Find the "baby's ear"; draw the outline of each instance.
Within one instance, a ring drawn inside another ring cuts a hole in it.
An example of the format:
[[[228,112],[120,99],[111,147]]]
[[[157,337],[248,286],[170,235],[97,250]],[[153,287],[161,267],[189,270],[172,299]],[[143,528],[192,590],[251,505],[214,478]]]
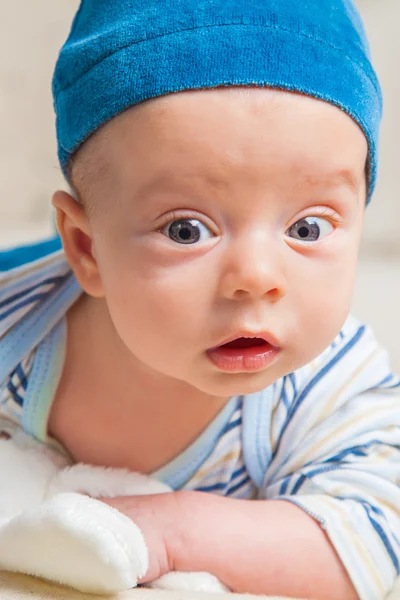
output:
[[[93,243],[89,221],[88,217],[83,207],[73,196],[66,192],[59,190],[53,194],[52,203],[56,210],[56,220],[59,233],[62,240],[63,248],[69,263],[80,285],[87,294],[97,298],[104,297],[104,293],[101,281],[97,263],[93,250]]]

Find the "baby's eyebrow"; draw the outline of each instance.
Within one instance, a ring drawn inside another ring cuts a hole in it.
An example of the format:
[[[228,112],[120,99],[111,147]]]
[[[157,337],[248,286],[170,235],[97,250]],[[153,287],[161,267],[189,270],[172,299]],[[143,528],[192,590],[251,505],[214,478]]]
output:
[[[154,191],[162,189],[166,189],[179,186],[183,182],[180,178],[174,175],[167,171],[161,171],[141,184],[139,184],[135,191],[135,195],[140,196],[144,196],[149,194]]]
[[[203,171],[189,173],[173,172],[164,169],[152,175],[152,177],[138,183],[133,195],[138,198],[150,195],[154,192],[173,191],[181,190],[182,192],[190,190],[191,192],[197,186],[203,185],[205,183],[212,185],[217,185],[222,183],[218,178],[208,174],[206,175]]]
[[[354,172],[350,170],[345,169],[338,172],[336,172],[332,178],[332,180],[339,185],[344,185],[348,187],[358,195],[360,187],[360,182],[358,178]]]
[[[325,174],[321,176],[311,175],[307,175],[303,180],[299,187],[304,187],[308,185],[313,186],[320,186],[339,187],[344,186],[350,189],[350,191],[358,196],[360,191],[360,180],[354,171],[345,168]]]

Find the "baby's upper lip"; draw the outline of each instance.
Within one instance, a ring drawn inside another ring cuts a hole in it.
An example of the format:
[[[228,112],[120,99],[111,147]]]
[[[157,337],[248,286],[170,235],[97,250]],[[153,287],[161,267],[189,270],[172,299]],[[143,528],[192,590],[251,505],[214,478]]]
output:
[[[235,334],[230,336],[222,341],[218,344],[213,347],[214,349],[240,338],[252,338],[263,339],[267,343],[272,346],[276,348],[280,348],[280,344],[276,337],[272,333],[268,331],[257,331],[241,330]]]

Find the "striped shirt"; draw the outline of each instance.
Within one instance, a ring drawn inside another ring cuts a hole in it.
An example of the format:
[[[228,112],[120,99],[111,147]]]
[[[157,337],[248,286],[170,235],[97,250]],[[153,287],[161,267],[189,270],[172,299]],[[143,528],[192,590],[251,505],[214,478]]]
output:
[[[232,398],[202,435],[179,456],[153,474],[175,489],[199,490],[236,498],[259,499],[285,499],[298,505],[321,524],[333,544],[362,600],[382,600],[391,589],[400,569],[400,380],[390,372],[386,353],[378,344],[369,328],[350,317],[334,342],[315,360],[257,393]],[[12,419],[32,436],[47,444],[59,445],[47,435],[47,421],[64,362],[66,345],[66,313],[82,292],[67,263],[64,254],[60,251],[0,275],[0,414]]]

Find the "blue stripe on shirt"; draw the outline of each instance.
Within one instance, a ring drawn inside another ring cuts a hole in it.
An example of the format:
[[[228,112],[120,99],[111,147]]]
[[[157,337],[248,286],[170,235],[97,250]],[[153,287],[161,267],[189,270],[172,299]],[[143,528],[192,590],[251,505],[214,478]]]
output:
[[[17,389],[14,385],[11,380],[7,383],[7,388],[11,394],[16,403],[22,407],[23,405],[23,400],[22,396],[19,395]]]
[[[372,526],[378,534],[384,545],[391,559],[398,576],[400,573],[400,567],[399,562],[392,546],[385,532],[379,522],[374,519],[370,513],[372,507],[368,504],[364,502],[360,502],[360,504],[364,509]]]
[[[6,298],[6,299],[0,302],[0,309],[18,300],[22,297],[29,295],[33,291],[43,286],[53,284],[57,284],[61,282],[66,277],[62,276],[57,276],[55,277],[51,277],[42,281],[15,294]]]
[[[237,491],[247,483],[250,481],[250,478],[248,474],[246,474],[246,476],[240,481],[233,486],[228,487],[227,491],[227,495],[235,493]]]
[[[228,432],[238,426],[241,425],[242,420],[241,415],[239,418],[232,422],[228,423],[221,433],[221,437]]]
[[[21,308],[28,305],[44,299],[48,297],[48,292],[44,292],[42,293],[33,295],[4,312],[0,316],[0,322],[7,318],[9,316],[14,313]]]
[[[387,442],[382,441],[374,439],[366,443],[347,448],[337,454],[330,457],[325,461],[328,463],[342,461],[346,456],[351,455],[362,457],[368,456],[366,450],[376,445],[381,445],[387,447]],[[391,444],[390,446],[400,450],[400,445]]]
[[[293,417],[310,392],[331,369],[339,362],[342,357],[352,349],[362,336],[366,328],[364,325],[359,327],[356,333],[342,349],[320,370],[304,389],[293,406],[283,427],[280,433],[280,437],[281,439]]]
[[[294,373],[290,373],[289,376],[290,380],[292,384],[293,390],[293,396],[294,398],[297,394],[296,381]]]

